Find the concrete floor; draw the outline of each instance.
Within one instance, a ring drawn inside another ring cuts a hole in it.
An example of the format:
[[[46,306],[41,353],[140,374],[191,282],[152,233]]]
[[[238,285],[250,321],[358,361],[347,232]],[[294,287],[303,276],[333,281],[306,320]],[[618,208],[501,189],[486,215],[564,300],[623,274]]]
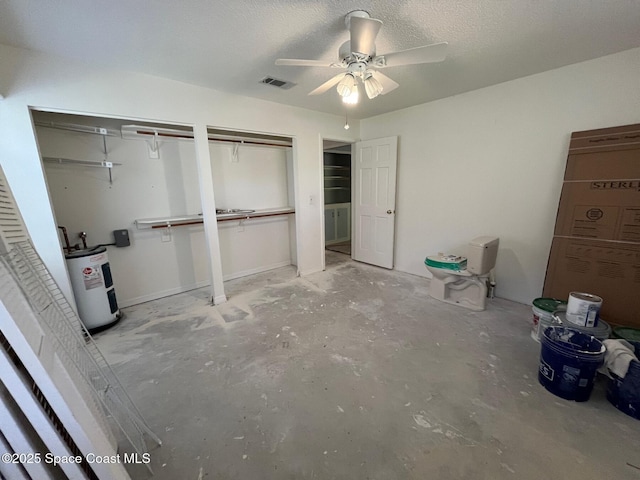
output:
[[[347,256],[327,251],[327,271],[296,279],[293,266],[226,283],[229,302],[214,308],[207,304],[208,289],[197,290],[125,309],[126,317],[119,325],[96,336],[98,344],[152,428],[163,440],[163,446],[150,451],[154,479],[519,479],[640,479],[640,422],[616,410],[604,397],[605,380],[601,376],[588,403],[568,402],[547,392],[537,381],[539,345],[530,338],[531,307],[495,298],[482,313],[434,301],[427,294],[427,279],[352,262]]]

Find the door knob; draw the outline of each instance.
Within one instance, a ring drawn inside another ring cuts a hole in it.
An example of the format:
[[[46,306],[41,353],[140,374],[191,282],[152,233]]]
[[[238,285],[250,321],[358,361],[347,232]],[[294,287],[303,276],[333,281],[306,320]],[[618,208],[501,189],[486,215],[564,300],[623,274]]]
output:
[[[392,214],[392,210],[387,210],[387,214]]]

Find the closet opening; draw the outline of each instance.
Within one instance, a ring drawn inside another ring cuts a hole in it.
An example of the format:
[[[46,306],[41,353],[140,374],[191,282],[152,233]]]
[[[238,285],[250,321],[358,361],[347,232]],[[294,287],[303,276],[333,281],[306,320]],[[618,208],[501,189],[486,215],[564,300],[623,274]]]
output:
[[[37,141],[60,242],[80,318],[90,330],[96,330],[115,322],[121,308],[210,285],[211,274],[205,240],[193,130],[189,126],[39,111],[32,110]]]
[[[226,281],[290,265],[297,266],[296,226],[293,165],[293,138],[262,133],[236,131],[211,127],[208,131],[215,200],[223,277]]]
[[[351,256],[352,226],[352,212],[351,203],[352,188],[351,167],[352,163],[351,150],[351,143],[323,139],[324,222],[325,229],[325,250]]]

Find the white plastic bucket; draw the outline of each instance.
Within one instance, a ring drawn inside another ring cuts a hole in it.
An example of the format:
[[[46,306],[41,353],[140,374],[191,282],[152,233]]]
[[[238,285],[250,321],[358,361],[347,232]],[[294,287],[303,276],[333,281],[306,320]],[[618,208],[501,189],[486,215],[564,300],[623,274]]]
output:
[[[599,314],[602,303],[602,298],[592,294],[576,292],[571,292],[567,304],[566,317],[569,322],[576,325],[584,327],[593,327],[597,326]]]
[[[540,342],[544,328],[557,324],[554,318],[554,312],[564,310],[566,307],[566,302],[552,298],[538,298],[533,301],[532,312],[532,323],[531,336],[535,341]]]

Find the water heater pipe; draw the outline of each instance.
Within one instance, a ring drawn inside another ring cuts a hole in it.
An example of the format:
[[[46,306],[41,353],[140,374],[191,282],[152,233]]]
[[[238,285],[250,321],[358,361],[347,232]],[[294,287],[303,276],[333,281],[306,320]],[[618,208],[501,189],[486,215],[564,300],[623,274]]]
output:
[[[65,245],[64,250],[68,253],[72,252],[72,248],[70,244],[66,228],[63,226],[58,226],[57,228],[62,230],[65,243]]]

